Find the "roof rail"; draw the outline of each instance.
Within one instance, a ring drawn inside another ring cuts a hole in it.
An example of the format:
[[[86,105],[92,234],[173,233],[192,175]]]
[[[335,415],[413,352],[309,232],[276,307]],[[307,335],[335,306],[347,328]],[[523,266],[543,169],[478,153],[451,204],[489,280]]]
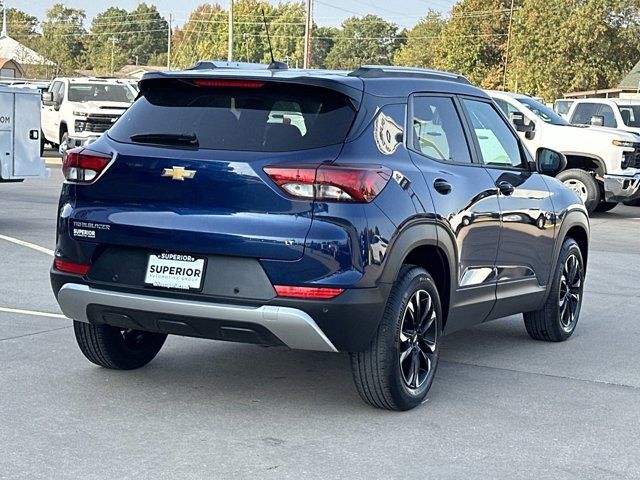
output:
[[[374,65],[363,65],[347,75],[362,78],[388,78],[397,77],[420,78],[436,80],[443,80],[466,84],[471,84],[467,78],[461,75],[453,73],[423,68]]]
[[[200,70],[223,69],[238,69],[261,70],[285,70],[288,68],[286,63],[276,61],[270,64],[243,62],[234,62],[211,60],[197,61],[196,64],[186,68],[185,70]]]

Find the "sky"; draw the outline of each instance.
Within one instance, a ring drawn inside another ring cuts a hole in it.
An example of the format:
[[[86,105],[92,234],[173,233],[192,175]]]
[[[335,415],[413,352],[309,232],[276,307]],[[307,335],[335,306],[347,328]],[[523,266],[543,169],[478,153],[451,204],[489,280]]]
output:
[[[429,8],[447,12],[456,1],[452,0],[314,0],[313,13],[316,24],[323,26],[339,26],[345,18],[355,15],[376,14],[400,26],[410,28],[417,23]],[[161,14],[167,17],[171,13],[179,26],[185,22],[192,10],[199,4],[216,2],[201,0],[146,0],[150,4],[156,4]],[[81,8],[86,11],[89,25],[93,16],[111,6],[129,9],[135,8],[140,0],[117,0],[109,2],[103,2],[95,0],[58,0],[70,7]],[[54,4],[56,0],[4,0],[7,7],[17,8],[43,19],[46,10]],[[225,8],[229,0],[218,0]],[[273,4],[281,3],[279,0],[268,0]]]

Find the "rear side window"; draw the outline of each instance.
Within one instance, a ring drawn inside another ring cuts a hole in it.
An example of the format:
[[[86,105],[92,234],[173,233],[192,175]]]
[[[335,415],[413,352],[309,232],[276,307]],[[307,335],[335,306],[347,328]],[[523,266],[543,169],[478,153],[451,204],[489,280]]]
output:
[[[579,125],[589,125],[592,117],[595,113],[597,105],[593,103],[581,103],[576,106],[571,119],[571,123]]]
[[[554,107],[554,111],[559,114],[561,115],[565,115],[568,113],[572,103],[571,101],[567,101],[559,100],[555,102]]]
[[[613,128],[617,127],[617,123],[613,109],[608,105],[602,104],[597,114],[603,117],[603,126],[608,127],[613,127]]]
[[[451,98],[419,96],[414,98],[413,105],[413,149],[425,156],[442,161],[461,163],[471,163],[471,158],[462,125],[454,104]]]
[[[108,135],[116,141],[134,143],[131,137],[183,135],[196,138],[200,148],[210,149],[269,152],[302,150],[322,147],[342,143],[347,135],[356,113],[349,99],[340,93],[318,87],[271,82],[243,82],[248,86],[240,87],[229,81],[229,85],[199,86],[187,81],[173,80],[167,81],[150,81],[143,89],[140,97],[109,131]]]

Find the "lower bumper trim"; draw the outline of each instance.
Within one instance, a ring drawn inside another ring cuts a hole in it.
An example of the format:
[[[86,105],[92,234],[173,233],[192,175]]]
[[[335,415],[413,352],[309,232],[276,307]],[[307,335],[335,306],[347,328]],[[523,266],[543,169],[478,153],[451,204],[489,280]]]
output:
[[[604,183],[604,187],[605,201],[610,202],[618,202],[636,200],[634,199],[640,198],[640,173],[633,176],[611,175],[604,175],[603,179]]]
[[[63,313],[70,319],[90,323],[87,310],[90,305],[100,305],[125,309],[140,310],[162,314],[241,322],[260,325],[268,330],[290,348],[306,350],[337,352],[335,347],[310,316],[303,311],[295,308],[265,305],[258,307],[252,307],[171,299],[151,296],[96,289],[81,284],[67,283],[60,288],[57,298]]]

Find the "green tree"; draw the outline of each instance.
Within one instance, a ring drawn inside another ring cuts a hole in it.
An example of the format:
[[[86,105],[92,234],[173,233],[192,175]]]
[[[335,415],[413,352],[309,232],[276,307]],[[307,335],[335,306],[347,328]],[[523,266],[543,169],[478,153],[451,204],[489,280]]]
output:
[[[116,71],[126,64],[147,64],[151,57],[166,52],[166,41],[168,24],[154,6],[149,6],[145,3],[140,3],[137,8],[129,12],[124,9],[111,7],[95,16],[92,22],[91,32],[86,43],[86,64],[100,74],[109,75]]]
[[[175,29],[172,34],[172,40],[171,63],[172,67],[182,68],[192,64],[198,60],[226,58],[226,47],[228,27],[226,25],[227,17],[220,4],[201,4],[193,11],[183,26]]]
[[[45,18],[41,23],[42,35],[37,39],[36,48],[41,55],[55,63],[57,67],[57,74],[72,74],[74,69],[80,66],[84,51],[83,46],[83,36],[87,34],[82,24],[86,17],[84,10],[67,7],[63,4],[57,3],[47,10]]]
[[[332,27],[314,27],[313,32],[311,60],[311,66],[314,68],[328,68],[326,62],[326,58],[333,47],[336,39],[339,33],[339,29]]]
[[[275,60],[288,61],[291,66],[302,65],[304,44],[304,6],[300,3],[281,3],[273,7],[265,0],[237,0],[234,4],[234,38],[233,59],[237,61],[262,62],[269,62],[270,58],[267,39],[261,13],[263,10],[269,26]],[[227,58],[228,24],[228,13],[218,3],[200,5],[191,14],[188,21],[180,28],[175,30],[172,37],[172,66],[182,67],[192,64],[196,61],[210,59],[222,60]]]
[[[34,41],[37,36],[38,19],[36,17],[16,8],[7,8],[7,35],[30,47],[34,46]],[[2,24],[2,18],[0,15],[0,27]]]
[[[437,51],[437,66],[444,70],[460,73],[468,77],[471,82],[486,88],[496,88],[502,84],[508,31],[509,25],[511,0],[462,0],[452,8],[451,17],[443,29]],[[514,5],[517,10],[523,0],[515,0]]]
[[[123,38],[123,47],[126,51],[128,55],[128,61],[131,63],[148,64],[150,58],[155,55],[162,54],[166,54],[167,48],[167,38],[168,22],[160,14],[155,5],[149,5],[143,2],[128,13],[127,18],[130,33]]]
[[[332,48],[326,58],[326,63],[329,68],[338,69],[352,69],[364,64],[391,64],[394,53],[402,42],[402,38],[398,33],[398,26],[374,15],[367,15],[361,18],[352,17],[345,20]]]
[[[446,24],[446,20],[442,16],[440,12],[433,10],[429,10],[427,14],[407,35],[406,43],[401,46],[396,52],[393,60],[395,65],[434,68],[438,61],[437,51],[442,31]]]
[[[640,21],[637,1],[634,9],[630,9],[631,0],[552,0],[542,3],[532,0],[525,0],[522,8],[518,11],[514,28],[512,61],[509,73],[509,84],[512,88],[542,96],[546,99],[551,100],[571,91],[614,87],[625,73],[637,62],[640,55],[638,36]]]
[[[114,72],[127,63],[128,55],[126,46],[128,32],[135,27],[128,23],[128,11],[114,6],[95,16],[92,22],[91,32],[86,43],[86,65],[100,75],[113,75]]]

